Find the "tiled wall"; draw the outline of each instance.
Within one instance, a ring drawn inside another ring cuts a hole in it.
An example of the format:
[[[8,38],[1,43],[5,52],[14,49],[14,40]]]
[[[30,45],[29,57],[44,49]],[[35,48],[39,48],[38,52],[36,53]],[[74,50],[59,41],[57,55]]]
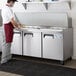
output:
[[[2,26],[2,20],[1,13],[1,9],[0,11],[0,26]]]
[[[27,9],[26,11],[21,3],[16,3],[13,9],[15,12],[69,12],[68,4],[66,3],[59,4],[61,3],[57,4],[48,4],[49,8],[48,6],[48,10],[47,11],[43,3],[35,3],[27,4]],[[67,8],[66,9],[66,7],[67,7]],[[16,11],[16,9],[17,9],[17,10]]]
[[[71,14],[72,20],[73,32],[73,50],[74,48],[73,55],[73,59],[76,59],[76,0],[70,0],[72,1],[72,5]]]
[[[5,4],[7,0],[0,0],[0,26],[2,26],[2,20],[1,13],[1,9]]]
[[[4,6],[7,0],[0,0],[0,9]]]

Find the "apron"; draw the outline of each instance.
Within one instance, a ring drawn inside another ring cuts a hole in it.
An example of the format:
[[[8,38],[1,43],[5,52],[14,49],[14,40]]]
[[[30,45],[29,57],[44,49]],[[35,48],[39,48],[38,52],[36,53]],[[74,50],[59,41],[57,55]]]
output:
[[[6,24],[4,24],[5,37],[6,43],[11,43],[13,40],[13,30],[14,28],[11,22],[10,22]]]

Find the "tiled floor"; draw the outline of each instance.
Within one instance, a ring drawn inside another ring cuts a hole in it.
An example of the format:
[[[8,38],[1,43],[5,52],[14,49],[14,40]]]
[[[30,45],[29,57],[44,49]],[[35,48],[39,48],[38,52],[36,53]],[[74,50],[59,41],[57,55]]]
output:
[[[14,74],[6,72],[4,72],[0,71],[0,76],[21,76],[23,75]]]
[[[76,60],[69,60],[65,63],[66,64],[61,66],[72,68],[76,69]],[[0,71],[0,76],[23,76],[21,75],[15,74],[6,72]]]
[[[70,60],[72,61],[67,61],[65,65],[64,66],[76,69],[76,60]]]

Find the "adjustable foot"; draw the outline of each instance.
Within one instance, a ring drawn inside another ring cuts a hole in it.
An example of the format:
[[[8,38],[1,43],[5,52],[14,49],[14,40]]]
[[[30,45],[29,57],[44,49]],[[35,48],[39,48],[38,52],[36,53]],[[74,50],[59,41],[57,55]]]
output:
[[[64,61],[60,61],[60,64],[63,65],[64,65]]]

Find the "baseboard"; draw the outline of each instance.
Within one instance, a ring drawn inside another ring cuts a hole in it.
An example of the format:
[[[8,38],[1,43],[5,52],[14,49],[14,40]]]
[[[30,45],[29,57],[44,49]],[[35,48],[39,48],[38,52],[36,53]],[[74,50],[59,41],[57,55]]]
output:
[[[72,59],[76,60],[76,56],[73,56]]]

